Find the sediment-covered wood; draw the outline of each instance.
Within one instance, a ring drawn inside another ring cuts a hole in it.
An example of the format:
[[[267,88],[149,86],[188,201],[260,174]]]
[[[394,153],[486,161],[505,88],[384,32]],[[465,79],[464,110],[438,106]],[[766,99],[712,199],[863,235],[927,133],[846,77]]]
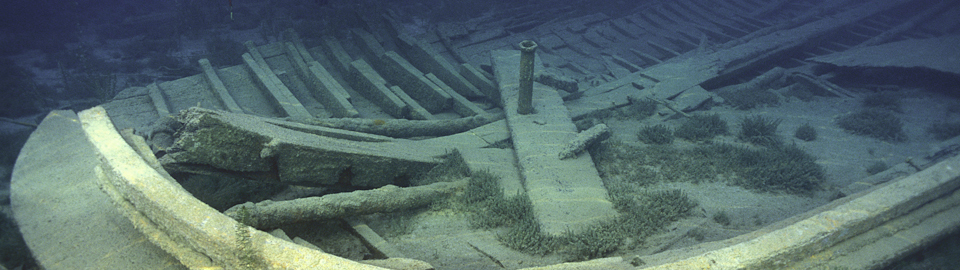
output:
[[[576,137],[563,147],[563,148],[559,153],[559,158],[564,159],[574,157],[579,153],[585,150],[590,145],[598,141],[609,137],[609,128],[604,124],[599,124],[579,133]]]
[[[284,201],[265,201],[257,203],[246,203],[232,207],[224,213],[230,217],[237,218],[241,210],[245,211],[247,215],[243,220],[247,225],[257,228],[271,228],[286,224],[345,217],[350,216],[394,211],[425,206],[454,192],[465,187],[467,181],[462,180],[455,182],[441,182],[423,186],[401,188],[393,185],[389,185],[371,190],[364,190]]]
[[[169,171],[187,168],[211,171],[273,176],[262,179],[266,181],[277,180],[281,183],[313,186],[348,185],[359,187],[380,187],[415,176],[428,170],[441,161],[437,156],[444,154],[442,149],[428,149],[412,141],[395,139],[379,136],[239,114],[195,108],[181,111],[177,119],[181,124],[173,144],[160,160]]]
[[[455,119],[443,120],[417,120],[395,119],[372,119],[348,118],[310,119],[304,123],[309,124],[332,128],[354,131],[397,138],[401,138],[435,136],[441,136],[450,135],[462,132],[487,124],[503,119],[504,115],[501,113],[487,113],[473,116]]]

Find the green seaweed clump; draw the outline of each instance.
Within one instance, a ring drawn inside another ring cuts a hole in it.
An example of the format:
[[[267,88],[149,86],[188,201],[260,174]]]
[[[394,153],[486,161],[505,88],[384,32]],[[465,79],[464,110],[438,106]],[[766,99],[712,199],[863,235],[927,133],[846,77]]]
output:
[[[732,223],[729,216],[725,211],[721,211],[713,215],[713,220],[717,223],[723,226],[728,226]]]
[[[489,229],[504,226],[512,226],[520,224],[526,219],[532,218],[532,211],[529,200],[524,194],[518,194],[514,196],[508,197],[504,195],[499,181],[499,177],[485,170],[473,172],[468,181],[468,184],[463,193],[459,198],[461,203],[469,207],[473,213],[470,221],[473,226],[478,228]]]
[[[697,183],[702,180],[709,180],[715,178],[719,172],[717,163],[723,160],[711,157],[712,153],[698,152],[699,148],[682,150],[672,145],[652,145],[645,147],[641,147],[625,144],[616,140],[607,140],[590,149],[594,159],[596,167],[603,178],[618,178],[623,179],[633,185],[644,186],[660,182],[678,182],[687,181]]]
[[[529,254],[540,255],[556,252],[568,261],[579,261],[602,257],[624,248],[632,248],[642,243],[645,238],[658,232],[665,226],[686,216],[697,204],[679,190],[674,190],[655,192],[642,192],[631,186],[622,185],[610,191],[611,200],[621,215],[615,219],[600,222],[582,231],[570,231],[560,236],[551,236],[542,232],[539,223],[534,217],[532,204],[528,196],[521,194],[510,197],[503,196],[497,177],[487,172],[480,171],[471,176],[467,187],[459,201],[472,213],[471,224],[475,228],[488,229],[506,227],[497,237],[506,246]],[[631,244],[623,245],[626,238],[632,239]]]
[[[464,196],[461,197],[464,203],[476,203],[493,198],[499,197],[503,197],[503,193],[497,176],[485,170],[474,172],[468,181],[468,184],[464,191]]]
[[[689,118],[685,121],[675,130],[674,134],[678,137],[692,141],[703,141],[711,139],[716,136],[729,134],[727,123],[716,114],[711,114],[709,115],[696,115]]]
[[[542,255],[546,254],[554,250],[559,245],[556,237],[549,236],[542,232],[538,221],[534,218],[532,205],[529,199],[525,194],[519,196],[515,196],[507,200],[509,208],[515,213],[503,213],[503,215],[514,215],[508,218],[511,223],[505,225],[509,227],[505,233],[498,235],[498,239],[506,246],[529,254]]]
[[[680,190],[669,190],[653,192],[639,192],[630,188],[618,188],[611,191],[612,202],[621,215],[616,219],[604,222],[580,232],[569,232],[556,239],[561,256],[567,261],[580,261],[603,257],[620,249],[631,249],[642,243],[645,238],[658,232],[667,225],[689,215],[690,211],[699,205]]]
[[[656,145],[644,147],[637,147],[611,141],[606,141],[591,150],[591,155],[595,157],[596,166],[604,180],[617,179],[632,186],[641,187],[660,182],[677,182],[726,181],[730,184],[761,191],[781,191],[791,193],[805,193],[819,188],[824,178],[823,168],[815,162],[816,158],[794,145],[778,145],[774,147],[754,147],[740,146],[723,143],[702,144],[688,149],[682,149],[669,145]],[[618,183],[605,183],[609,190],[618,190]]]
[[[459,180],[469,176],[470,172],[468,167],[458,150],[455,149],[446,153],[442,157],[444,161],[430,169],[430,170],[410,180],[410,185],[415,186],[426,185],[438,182],[450,182]]]
[[[896,112],[902,112],[902,106],[901,101],[889,95],[880,93],[876,93],[864,97],[861,103],[863,107],[877,109],[888,110]]]
[[[735,178],[734,183],[745,188],[766,191],[785,191],[789,193],[799,194],[808,193],[819,188],[824,179],[825,174],[822,167],[815,163],[816,158],[794,145],[784,145],[777,147],[769,147],[761,149],[753,149],[742,147],[732,149],[733,157],[731,166],[737,173],[739,177]]]
[[[266,263],[253,245],[251,238],[252,235],[250,226],[246,225],[249,221],[249,211],[245,206],[241,206],[237,214],[238,218],[236,228],[236,242],[239,253],[237,258],[241,269],[265,269]]]
[[[532,205],[527,195],[521,194],[509,197],[505,197],[499,183],[499,177],[487,171],[477,171],[471,175],[463,195],[459,197],[461,203],[471,211],[470,223],[474,228],[489,229],[501,227],[507,227],[506,232],[497,236],[499,240],[508,247],[528,253],[541,255],[547,253],[553,249],[555,243],[554,239],[542,233],[533,213]]]
[[[805,123],[796,129],[794,136],[799,139],[806,141],[813,141],[817,139],[818,134],[816,130],[812,125]]]
[[[639,119],[643,119],[651,116],[656,113],[658,103],[654,101],[649,99],[641,100],[637,100],[630,98],[630,105],[624,107],[624,115],[633,115]]]
[[[638,138],[641,142],[649,144],[669,144],[673,142],[674,136],[673,132],[668,126],[661,124],[651,126],[642,127],[638,133]]]
[[[741,129],[738,138],[743,141],[761,146],[774,147],[781,144],[782,140],[776,132],[781,120],[771,120],[759,115],[751,117],[746,117],[741,120]]]
[[[887,111],[872,109],[867,109],[840,117],[837,121],[838,126],[854,134],[873,137],[884,141],[901,142],[908,139],[903,131],[903,122],[892,113]]]

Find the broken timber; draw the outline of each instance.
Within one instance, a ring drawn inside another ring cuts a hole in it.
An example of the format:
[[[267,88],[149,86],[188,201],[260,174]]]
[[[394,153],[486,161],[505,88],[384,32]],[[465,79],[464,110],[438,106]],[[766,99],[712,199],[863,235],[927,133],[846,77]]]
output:
[[[175,143],[161,160],[168,170],[199,172],[198,165],[211,167],[214,172],[230,171],[246,173],[287,184],[297,184],[314,186],[343,184],[361,187],[381,187],[424,172],[442,161],[437,157],[445,153],[444,149],[427,147],[421,144],[379,136],[288,122],[270,121],[258,117],[196,108],[192,108],[182,112],[177,118],[183,126]]]
[[[392,185],[388,185],[374,189],[330,194],[317,197],[310,197],[281,201],[275,201],[267,200],[255,203],[249,202],[232,207],[223,213],[235,219],[240,220],[240,211],[246,211],[247,216],[243,217],[244,223],[257,229],[275,228],[281,225],[377,213],[387,213],[421,207],[442,199],[458,190],[463,189],[467,183],[464,179],[456,182],[439,182],[427,185],[403,188]]]
[[[151,167],[121,137],[103,108],[96,107],[78,114],[83,128],[101,162],[97,168],[97,184],[116,204],[120,212],[131,221],[147,240],[159,246],[185,266],[192,269],[242,269],[249,265],[249,259],[244,260],[244,256],[255,256],[264,269],[306,269],[320,266],[332,269],[383,269],[378,267],[361,264],[287,241],[283,241],[266,233],[241,224],[198,200],[172,180],[167,178]],[[242,241],[248,242],[247,248],[238,244]]]

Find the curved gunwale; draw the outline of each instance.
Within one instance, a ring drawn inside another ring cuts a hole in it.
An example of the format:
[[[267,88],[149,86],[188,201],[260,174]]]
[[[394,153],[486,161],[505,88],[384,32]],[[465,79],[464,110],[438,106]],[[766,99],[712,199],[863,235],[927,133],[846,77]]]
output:
[[[906,214],[929,202],[954,192],[960,184],[960,157],[954,157],[915,174],[889,183],[851,198],[828,205],[797,216],[806,216],[789,224],[775,224],[747,237],[739,238],[742,242],[703,252],[698,255],[678,259],[651,267],[657,269],[667,269],[696,267],[722,269],[779,265],[785,262],[794,262],[818,253],[862,233],[883,225],[888,221]],[[241,254],[237,245],[237,222],[203,203],[173,182],[166,179],[139,156],[121,137],[102,108],[96,107],[79,114],[85,132],[97,150],[102,162],[103,179],[101,185],[107,184],[120,192],[123,199],[129,202],[158,229],[185,247],[209,257],[213,264],[223,267],[237,266],[240,262],[236,254]],[[321,266],[325,269],[379,269],[373,266],[341,258],[279,239],[260,231],[252,230],[251,240],[262,259],[275,269],[291,269]],[[588,267],[592,265],[598,266],[620,260],[608,258],[575,264]],[[563,268],[571,264],[561,264],[537,269]],[[701,246],[685,249],[690,253]]]

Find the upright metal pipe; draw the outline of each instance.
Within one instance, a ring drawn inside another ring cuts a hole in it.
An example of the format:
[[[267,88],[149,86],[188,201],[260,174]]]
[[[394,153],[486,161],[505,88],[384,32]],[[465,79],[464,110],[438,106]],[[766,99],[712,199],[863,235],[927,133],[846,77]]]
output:
[[[532,102],[532,93],[534,70],[535,50],[536,52],[537,44],[531,40],[525,40],[520,43],[521,57],[519,72],[519,92],[517,113],[522,115],[534,113]]]

